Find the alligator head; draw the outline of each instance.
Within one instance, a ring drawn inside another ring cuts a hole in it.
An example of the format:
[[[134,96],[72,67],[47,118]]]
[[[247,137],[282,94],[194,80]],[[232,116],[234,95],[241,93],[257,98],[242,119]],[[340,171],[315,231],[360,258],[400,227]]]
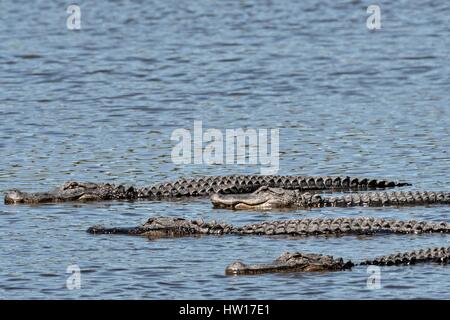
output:
[[[237,210],[247,209],[268,210],[275,208],[306,207],[312,207],[318,205],[321,201],[322,198],[317,194],[303,193],[297,190],[291,190],[279,188],[274,188],[263,186],[254,192],[245,194],[214,194],[210,197],[214,207],[219,208],[225,208]]]
[[[235,262],[229,265],[225,270],[225,274],[230,275],[247,275],[276,272],[313,272],[336,271],[350,269],[354,264],[350,261],[345,261],[341,258],[334,259],[332,256],[327,255],[303,253],[299,252],[293,253],[285,252],[272,263],[270,264],[246,264],[239,262]]]
[[[155,217],[148,219],[145,223],[140,226],[136,227],[118,227],[106,228],[102,226],[95,226],[88,228],[87,232],[94,234],[119,234],[138,235],[159,236],[169,234],[174,234],[178,232],[182,227],[186,220],[181,218],[163,217]]]
[[[127,188],[123,186],[117,186],[110,184],[100,184],[84,182],[76,182],[72,181],[66,183],[50,192],[41,192],[29,193],[16,190],[12,190],[7,193],[4,200],[5,204],[17,204],[22,203],[31,204],[55,202],[78,201],[86,201],[105,200],[133,198],[135,193],[133,187]]]
[[[213,221],[209,223],[201,220],[188,220],[181,218],[159,216],[148,219],[145,223],[140,226],[136,227],[106,228],[102,226],[96,226],[90,227],[87,231],[88,233],[97,234],[116,234],[139,235],[146,236],[150,238],[179,237],[189,235],[212,234],[223,234],[228,232],[232,229],[230,226],[223,224],[218,224]]]

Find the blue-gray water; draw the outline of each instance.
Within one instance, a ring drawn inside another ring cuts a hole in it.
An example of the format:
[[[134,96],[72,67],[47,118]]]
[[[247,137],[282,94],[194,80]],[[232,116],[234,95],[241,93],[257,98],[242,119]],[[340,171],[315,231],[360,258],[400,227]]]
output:
[[[210,174],[259,173],[259,165],[174,165],[171,160],[171,132],[178,128],[192,128],[194,120],[202,120],[205,128],[280,128],[280,174],[307,174],[360,175],[408,180],[417,189],[450,190],[450,125],[449,4],[445,1],[376,1],[381,9],[381,31],[369,31],[366,26],[366,9],[372,1],[330,1],[324,5],[314,1],[161,1],[80,1],[82,30],[73,31],[66,29],[67,1],[1,1],[0,7],[0,189],[47,190],[67,180],[108,181],[144,185],[191,175]],[[94,224],[134,226],[157,214],[221,220],[236,224],[266,220],[320,216],[347,216],[368,215],[391,218],[449,220],[449,207],[323,209],[270,214],[213,210],[207,199],[193,202],[121,202],[27,206],[0,206],[0,298],[95,298],[196,299],[211,298],[330,299],[450,298],[450,266],[426,265],[382,268],[381,289],[368,290],[366,269],[322,274],[272,274],[253,277],[225,277],[223,268],[232,261],[268,262],[287,250],[330,254],[356,260],[399,251],[435,246],[449,246],[449,235],[389,235],[369,237],[311,238],[297,240],[234,236],[149,240],[137,237],[88,235],[84,230]],[[66,268],[75,263],[81,268],[81,289],[66,289]]]

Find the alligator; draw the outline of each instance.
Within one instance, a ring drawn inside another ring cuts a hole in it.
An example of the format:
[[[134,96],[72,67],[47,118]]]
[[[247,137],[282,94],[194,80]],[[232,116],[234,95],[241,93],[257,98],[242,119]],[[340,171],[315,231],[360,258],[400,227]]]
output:
[[[315,254],[298,252],[292,253],[286,252],[269,264],[245,264],[239,261],[232,263],[225,268],[225,275],[252,275],[265,273],[286,272],[320,272],[349,270],[356,266],[373,265],[383,266],[400,265],[409,265],[418,263],[435,262],[435,263],[448,264],[450,257],[450,247],[430,248],[413,251],[382,256],[374,259],[366,260],[358,263],[354,263],[350,260],[345,261],[343,258],[335,258],[329,255]]]
[[[340,271],[350,269],[355,265],[350,261],[344,261],[342,257],[336,259],[328,255],[304,253],[298,252],[292,253],[286,252],[269,264],[245,264],[239,261],[232,263],[226,267],[225,272],[226,275],[250,275],[266,273],[283,272],[307,272],[330,271]]]
[[[403,182],[344,176],[285,176],[263,175],[233,175],[229,176],[209,176],[190,179],[180,179],[173,182],[158,183],[147,187],[138,187],[113,184],[69,181],[49,192],[25,192],[15,189],[9,191],[5,196],[4,200],[5,204],[33,204],[53,202],[80,201],[121,200],[129,200],[146,199],[151,200],[198,197],[205,197],[214,194],[237,194],[254,192],[262,186],[275,187],[286,189],[293,189],[301,191],[324,190],[364,190],[408,186],[409,183]]]
[[[341,207],[364,206],[368,207],[424,205],[435,204],[450,204],[450,192],[409,191],[403,191],[383,192],[379,191],[362,193],[351,193],[340,196],[326,197],[312,193],[264,186],[252,193],[238,194],[222,194],[218,193],[211,196],[211,200],[214,207],[238,210],[247,209],[268,210],[276,208],[304,208],[327,207]]]
[[[203,235],[225,235],[229,234],[240,235],[264,235],[271,236],[278,235],[301,236],[338,235],[369,235],[381,233],[413,234],[428,233],[450,233],[450,223],[444,222],[388,219],[369,217],[363,217],[317,218],[267,221],[239,226],[235,226],[214,221],[208,222],[201,220],[190,220],[181,218],[165,216],[151,217],[143,225],[132,227],[115,227],[109,228],[101,226],[93,226],[87,229],[87,233],[98,234],[120,234],[145,236],[154,239],[166,237],[177,237]]]

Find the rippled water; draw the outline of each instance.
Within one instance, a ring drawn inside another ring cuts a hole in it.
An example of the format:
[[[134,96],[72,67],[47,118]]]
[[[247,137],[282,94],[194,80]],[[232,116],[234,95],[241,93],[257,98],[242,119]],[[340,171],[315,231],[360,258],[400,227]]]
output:
[[[334,1],[324,5],[311,1],[198,1],[80,1],[82,29],[74,32],[66,29],[66,1],[1,1],[0,6],[0,189],[47,190],[67,180],[110,181],[142,185],[200,174],[259,173],[259,165],[174,165],[171,160],[171,132],[178,128],[192,128],[194,120],[202,120],[205,128],[280,128],[280,174],[321,174],[360,175],[408,180],[418,189],[449,190],[450,140],[449,4],[444,1],[423,1],[415,5],[408,1],[380,1],[382,29],[372,33],[366,27],[368,1]],[[223,268],[232,261],[268,262],[287,250],[331,254],[355,260],[424,247],[450,245],[448,235],[394,235],[367,237],[280,239],[235,236],[150,240],[138,237],[89,235],[84,230],[94,224],[134,226],[157,214],[221,220],[236,224],[267,220],[316,216],[371,215],[384,218],[449,220],[449,207],[323,209],[266,214],[255,212],[238,213],[212,209],[207,199],[190,202],[117,202],[31,206],[0,206],[0,298],[135,298],[158,299],[246,298],[295,299],[354,298],[450,298],[450,266],[428,265],[382,268],[381,290],[368,290],[366,268],[323,274],[272,274],[255,277],[225,277]],[[81,267],[81,290],[66,289],[67,266],[74,264]]]

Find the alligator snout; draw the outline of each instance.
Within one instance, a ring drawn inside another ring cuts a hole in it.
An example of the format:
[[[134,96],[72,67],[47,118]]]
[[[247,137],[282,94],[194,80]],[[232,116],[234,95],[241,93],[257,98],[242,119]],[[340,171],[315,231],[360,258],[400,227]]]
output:
[[[239,261],[237,261],[227,266],[225,270],[225,274],[228,275],[250,274],[251,274],[251,272],[248,268],[248,266],[243,263]]]
[[[24,192],[14,189],[6,193],[4,200],[5,204],[34,204],[43,203],[54,202],[59,199],[54,197],[54,195],[50,193],[46,192],[42,192],[30,193]]]
[[[23,203],[25,202],[26,194],[18,190],[12,190],[8,192],[7,192],[4,199],[5,204],[14,204]]]
[[[252,194],[213,194],[210,199],[212,203],[215,208],[225,208],[238,210],[241,209],[250,209],[259,207],[263,205],[268,199],[265,197],[258,197]]]
[[[140,227],[123,227],[119,228],[115,227],[111,228],[106,228],[102,226],[97,225],[91,227],[87,229],[87,232],[93,234],[119,234],[136,235],[141,234],[145,232],[145,229],[144,229]]]

